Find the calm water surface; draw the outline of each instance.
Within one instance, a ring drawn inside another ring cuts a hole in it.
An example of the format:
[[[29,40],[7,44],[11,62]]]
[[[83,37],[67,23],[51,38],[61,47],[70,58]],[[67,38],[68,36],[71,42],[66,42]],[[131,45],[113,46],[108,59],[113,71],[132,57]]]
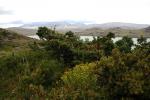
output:
[[[80,36],[80,39],[84,41],[87,40],[92,41],[93,40],[93,36]],[[122,37],[116,37],[112,39],[113,41],[114,42],[115,42],[122,39]],[[31,35],[33,36],[28,36],[28,37],[36,39],[38,39],[40,38],[36,35]],[[132,38],[132,39],[135,45],[136,43],[137,45],[137,38]],[[147,38],[147,42],[150,42],[150,38]],[[96,36],[95,37],[96,39]]]

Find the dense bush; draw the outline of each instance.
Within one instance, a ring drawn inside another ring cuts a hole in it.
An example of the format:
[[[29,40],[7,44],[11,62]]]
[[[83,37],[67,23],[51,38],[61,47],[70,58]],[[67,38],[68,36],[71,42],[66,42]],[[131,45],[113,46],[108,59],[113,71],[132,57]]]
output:
[[[50,94],[50,98],[56,99],[59,100],[63,98],[63,99],[67,100],[74,99],[72,100],[94,99],[99,99],[104,98],[103,95],[99,94],[97,84],[96,86],[97,78],[95,73],[94,75],[94,70],[96,69],[96,65],[95,63],[91,63],[89,64],[81,64],[74,67],[73,69],[66,72],[64,72],[64,74],[61,78],[61,83],[51,90]]]
[[[21,50],[14,52],[12,48],[16,46],[10,46],[11,49],[7,50],[1,47],[0,52],[0,61],[0,99],[10,99],[33,100],[73,100],[135,100],[139,99],[144,100],[150,100],[150,93],[150,42],[146,42],[146,38],[140,37],[138,40],[138,44],[134,45],[132,39],[128,37],[124,37],[120,40],[115,43],[111,40],[116,36],[110,32],[109,34],[103,37],[98,37],[91,41],[81,41],[73,32],[69,31],[64,35],[59,33],[52,29],[49,29],[45,27],[40,27],[37,33],[42,40],[35,40],[29,43],[29,45],[25,48],[20,48]],[[8,33],[7,35],[8,31],[3,30],[1,36],[5,36],[7,39]],[[10,45],[9,43],[4,43],[8,45],[5,46]],[[134,46],[134,49],[132,47]]]
[[[143,61],[149,59],[149,54],[144,57],[145,58],[140,58],[140,56],[136,55],[136,51],[134,51],[134,53],[123,54],[116,49],[114,49],[113,52],[112,56],[108,57],[103,57],[100,61],[98,65],[99,66],[97,71],[98,75],[98,85],[103,88],[107,95],[108,95],[108,99],[116,99],[114,100],[127,99],[135,100],[138,99],[149,99],[149,97],[147,94],[147,89],[150,90],[149,86],[146,86],[147,88],[145,91],[145,83],[147,84],[148,79],[149,81],[147,74],[148,75],[150,69],[149,64],[149,62],[145,61]],[[142,64],[142,65],[139,64],[143,63]]]

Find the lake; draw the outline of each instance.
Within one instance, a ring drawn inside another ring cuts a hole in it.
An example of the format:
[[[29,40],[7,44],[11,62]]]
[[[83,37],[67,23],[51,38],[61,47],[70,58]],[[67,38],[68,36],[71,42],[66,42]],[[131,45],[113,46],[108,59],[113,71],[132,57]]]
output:
[[[80,39],[84,41],[87,39],[90,41],[94,40],[93,39],[93,36],[80,36]],[[122,37],[116,37],[112,39],[114,43],[117,41],[122,39]],[[132,39],[135,45],[136,43],[137,45],[137,39],[139,38],[132,38]],[[150,38],[147,38],[147,42],[150,42]],[[96,35],[95,38],[97,38]]]
[[[92,41],[93,40],[93,36],[80,36],[80,39],[84,41],[87,40]],[[112,39],[114,43],[117,41],[122,39],[122,37],[116,37]],[[36,39],[38,39],[40,38],[36,35],[30,35],[32,36],[28,36],[28,37]],[[132,39],[135,45],[136,43],[137,45],[137,39],[139,38],[132,38]],[[147,42],[150,42],[150,38],[147,38]],[[95,38],[97,38],[96,35]]]

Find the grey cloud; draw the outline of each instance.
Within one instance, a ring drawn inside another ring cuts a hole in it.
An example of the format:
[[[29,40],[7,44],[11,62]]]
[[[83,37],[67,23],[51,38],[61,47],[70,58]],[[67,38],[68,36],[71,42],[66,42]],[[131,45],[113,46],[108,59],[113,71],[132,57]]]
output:
[[[8,15],[14,13],[10,10],[6,10],[0,7],[0,15]]]

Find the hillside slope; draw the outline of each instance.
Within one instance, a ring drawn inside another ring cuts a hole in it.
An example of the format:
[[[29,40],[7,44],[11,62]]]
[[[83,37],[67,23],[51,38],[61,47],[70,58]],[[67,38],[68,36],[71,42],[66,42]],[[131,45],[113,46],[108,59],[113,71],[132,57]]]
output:
[[[3,29],[0,29],[0,53],[5,52],[13,51],[16,52],[20,50],[27,49],[28,49],[28,44],[32,41],[34,40],[32,39],[22,35],[20,35],[14,32]]]
[[[23,35],[27,36],[30,35],[35,35],[37,31],[36,29],[29,29],[18,27],[11,27],[13,28],[8,28],[6,29],[17,33]]]
[[[97,28],[93,28],[87,29],[83,31],[75,33],[78,35],[86,35],[101,36],[105,36],[108,32],[112,32],[115,33],[116,36],[120,37],[124,36],[135,37],[140,37],[141,35],[145,37],[150,37],[150,31],[148,31],[148,28],[140,29],[125,29],[118,27],[114,27],[116,28],[105,29]]]

